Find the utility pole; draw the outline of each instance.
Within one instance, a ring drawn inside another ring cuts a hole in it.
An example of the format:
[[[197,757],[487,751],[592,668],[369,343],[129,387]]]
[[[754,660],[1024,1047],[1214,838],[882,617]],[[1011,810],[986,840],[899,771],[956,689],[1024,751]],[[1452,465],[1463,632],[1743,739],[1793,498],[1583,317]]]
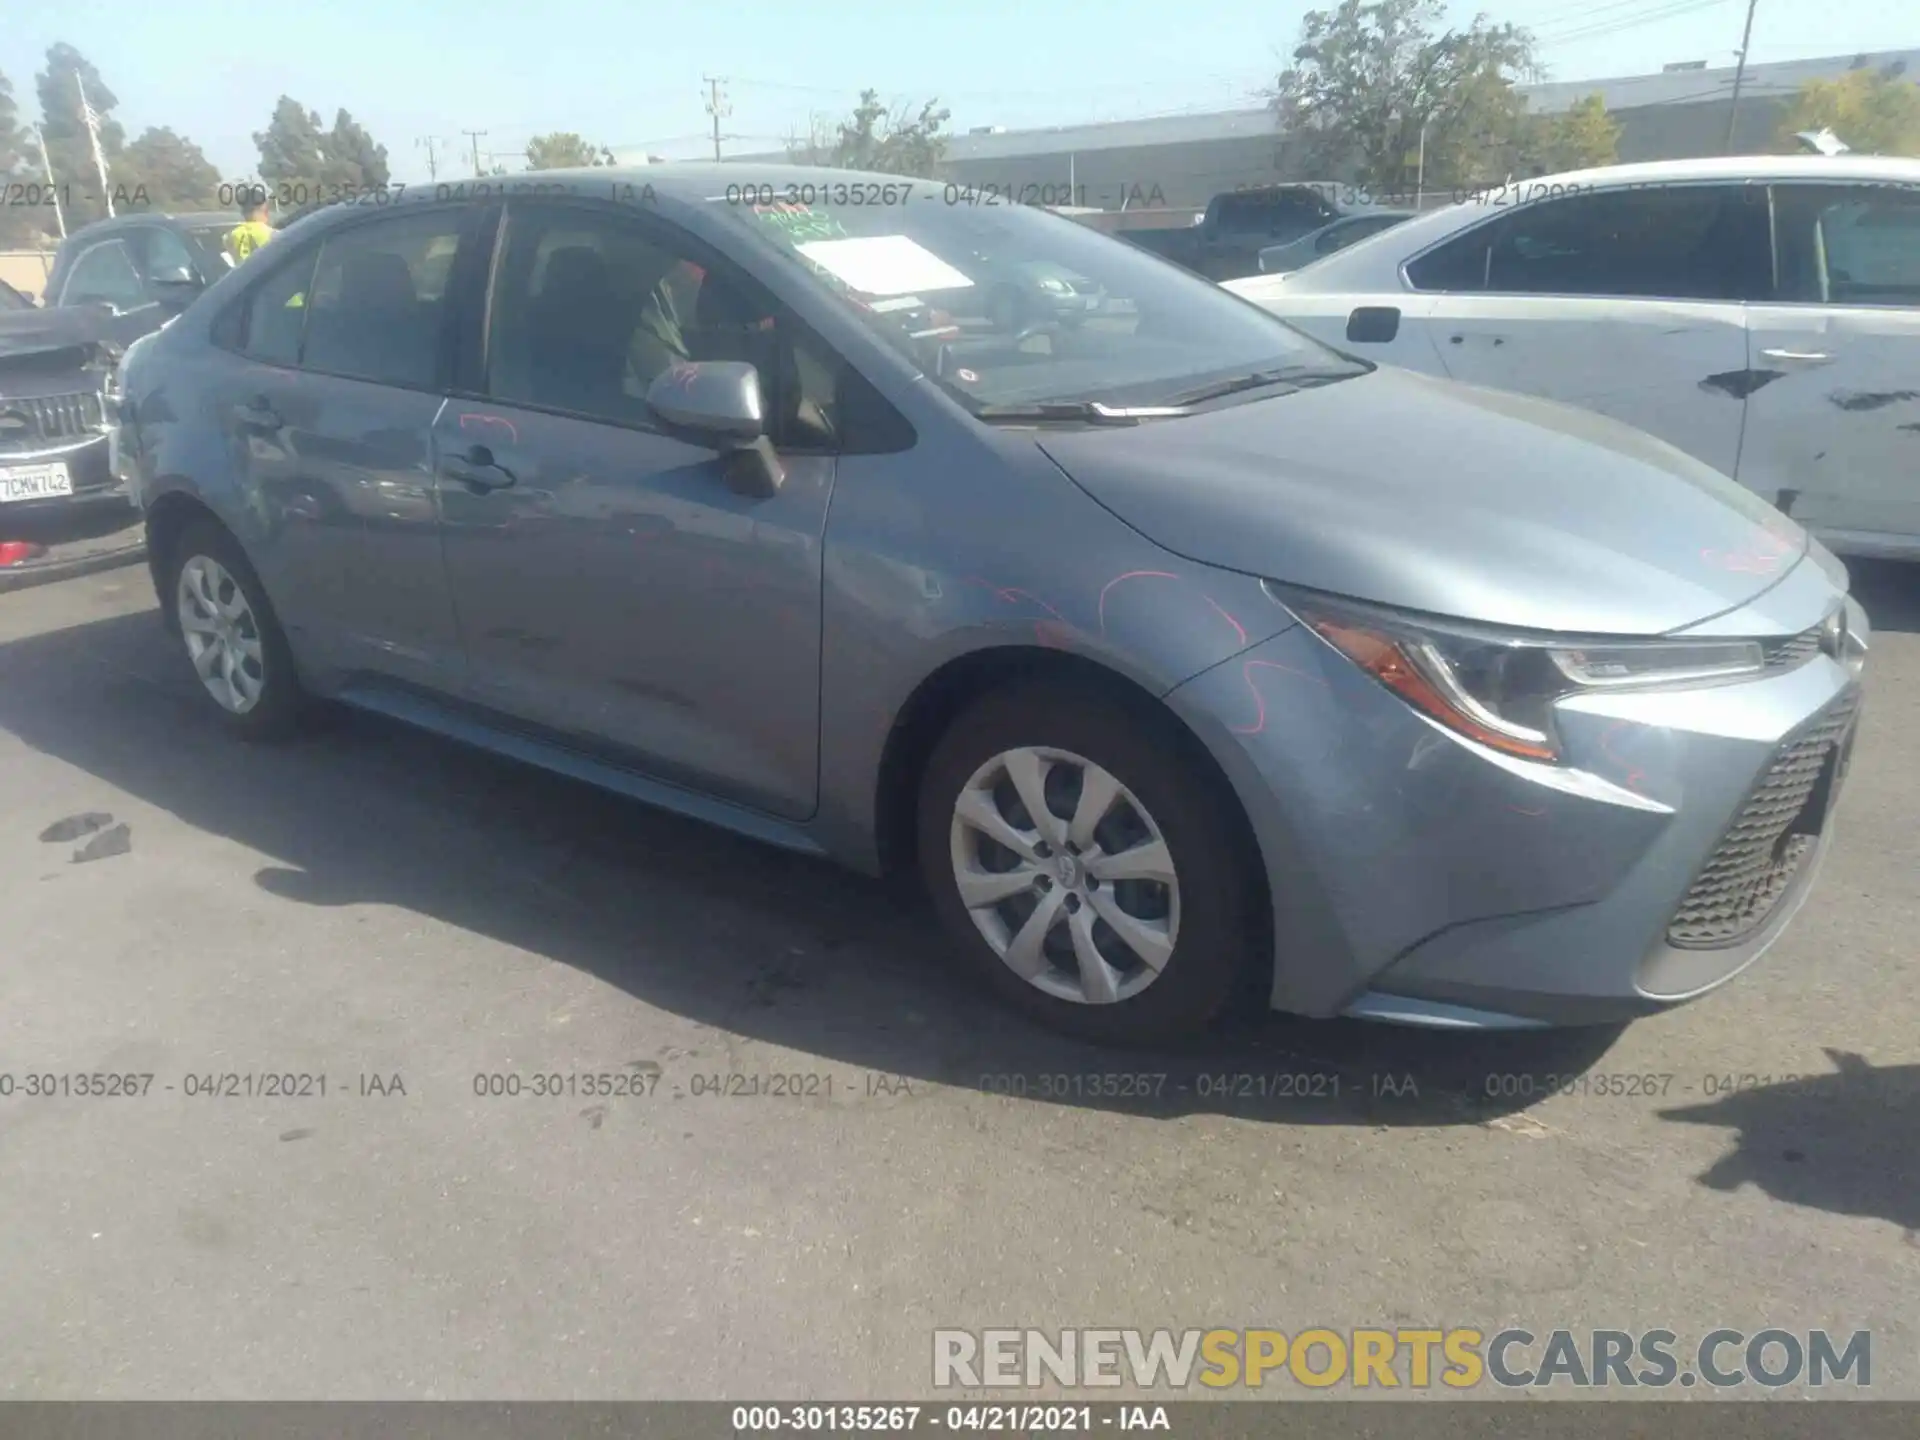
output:
[[[490,133],[484,130],[463,130],[462,133],[470,138],[472,150],[472,156],[473,174],[476,179],[480,178],[482,173],[478,140]]]
[[[102,152],[99,139],[100,118],[87,101],[82,78],[77,70],[74,75],[80,102],[81,117],[88,134],[93,158],[98,176],[107,217],[112,218],[115,214],[109,182],[107,165]]]
[[[1723,153],[1731,154],[1733,145],[1738,108],[1747,60],[1752,27],[1758,0],[1748,0],[1747,12],[1732,91],[1725,139],[1723,143]]]
[[[430,135],[415,138],[415,147],[425,149],[430,182],[437,181],[437,146],[442,143],[448,143],[445,137]]]
[[[44,170],[51,195],[57,224],[61,238],[66,239],[67,232],[50,155],[40,125],[36,123],[33,127],[34,136],[42,157]]]
[[[725,77],[703,77],[703,81],[708,84],[710,93],[706,108],[712,119],[712,134],[715,161],[722,159],[721,142],[721,120],[732,113],[730,104],[725,101],[721,88],[726,82]]]

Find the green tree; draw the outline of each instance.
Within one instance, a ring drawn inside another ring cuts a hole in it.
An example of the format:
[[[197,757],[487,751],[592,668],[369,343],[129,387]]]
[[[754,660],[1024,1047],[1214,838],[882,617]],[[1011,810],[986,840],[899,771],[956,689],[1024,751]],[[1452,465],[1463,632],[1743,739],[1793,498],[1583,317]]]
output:
[[[151,204],[155,209],[180,211],[219,209],[220,173],[195,143],[167,127],[149,128],[126,147],[122,161],[128,182],[144,188]]]
[[[305,108],[290,97],[282,95],[265,130],[252,135],[260,157],[260,177],[271,185],[313,183],[319,179],[328,162],[319,112]]]
[[[42,118],[42,131],[56,180],[70,199],[66,218],[69,229],[106,215],[109,191],[103,194],[87,130],[82,116],[80,85],[84,83],[86,102],[100,118],[99,149],[106,163],[109,187],[132,186],[120,172],[118,164],[126,145],[123,127],[110,116],[118,101],[92,64],[74,47],[61,41],[48,48],[46,68],[35,77]]]
[[[593,167],[614,164],[610,150],[592,144],[575,132],[553,132],[531,138],[526,147],[527,171]]]
[[[382,188],[390,183],[387,148],[376,143],[368,132],[354,120],[346,110],[339,109],[333,127],[325,138],[323,146],[342,178],[340,183],[363,188]]]
[[[344,109],[337,111],[332,129],[322,129],[321,114],[284,95],[279,99],[266,130],[252,135],[260,156],[260,177],[270,185],[290,187],[297,193],[318,191],[330,197],[338,189],[378,188],[389,183],[388,152]]]
[[[1514,83],[1534,73],[1534,40],[1526,30],[1477,16],[1466,30],[1444,28],[1444,0],[1341,0],[1335,9],[1307,13],[1291,67],[1279,76],[1269,101],[1313,177],[1364,182],[1379,191],[1411,190],[1424,130],[1425,180],[1430,189],[1502,177],[1512,167],[1521,142],[1525,105]]]
[[[807,139],[789,142],[788,155],[796,163],[924,177],[932,177],[944,156],[949,136],[941,132],[952,113],[934,100],[926,101],[916,113],[909,105],[889,110],[874,89],[862,91],[859,103],[848,119],[835,123],[814,121]]]
[[[1529,116],[1522,144],[1524,167],[1537,173],[1552,174],[1617,163],[1620,127],[1607,110],[1601,95],[1594,93],[1582,99],[1560,114]]]
[[[44,178],[39,168],[39,157],[30,132],[20,124],[11,82],[0,73],[0,184],[11,182],[38,182]],[[41,231],[56,229],[50,213],[42,220],[35,206],[0,206],[0,249],[31,245]]]
[[[1787,108],[1776,135],[1777,149],[1798,150],[1797,133],[1830,128],[1853,152],[1920,158],[1920,86],[1888,70],[1860,69],[1833,80],[1812,80],[1802,85]]]

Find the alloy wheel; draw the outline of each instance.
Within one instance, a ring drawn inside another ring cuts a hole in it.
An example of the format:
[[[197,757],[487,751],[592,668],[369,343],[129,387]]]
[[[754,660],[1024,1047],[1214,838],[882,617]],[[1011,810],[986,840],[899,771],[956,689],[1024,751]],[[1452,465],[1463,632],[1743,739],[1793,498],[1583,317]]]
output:
[[[1054,748],[1023,747],[999,753],[976,770],[955,800],[950,830],[951,869],[963,905],[995,955],[1030,984],[1053,997],[1084,1004],[1110,1004],[1130,999],[1158,980],[1174,953],[1180,921],[1180,885],[1173,858],[1159,827],[1138,799],[1110,772],[1081,756]]]
[[[264,648],[259,624],[244,592],[233,576],[215,558],[195,553],[182,567],[177,585],[176,606],[182,634],[193,666],[207,691],[222,708],[235,715],[245,715],[258,704],[265,688]]]

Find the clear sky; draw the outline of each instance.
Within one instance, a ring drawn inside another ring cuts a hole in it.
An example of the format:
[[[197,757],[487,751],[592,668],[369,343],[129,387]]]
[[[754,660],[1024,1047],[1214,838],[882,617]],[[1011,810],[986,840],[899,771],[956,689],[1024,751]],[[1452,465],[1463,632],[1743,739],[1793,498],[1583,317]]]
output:
[[[734,154],[775,149],[814,112],[844,116],[866,85],[899,104],[937,96],[953,110],[951,127],[1051,125],[1253,105],[1285,61],[1310,3],[1215,0],[1200,6],[1129,0],[710,0],[681,4],[529,4],[522,0],[96,0],[9,0],[0,31],[0,71],[12,82],[24,121],[38,116],[32,83],[49,44],[65,39],[91,58],[120,101],[116,115],[131,137],[149,125],[171,125],[198,143],[226,178],[246,178],[258,163],[250,133],[265,127],[277,97],[285,92],[330,120],[344,106],[388,149],[395,180],[426,179],[424,136],[441,136],[441,178],[471,173],[467,129],[483,130],[482,151],[516,152],[532,134],[569,129],[612,148],[643,147],[673,159],[711,154],[704,76],[727,77],[726,149]],[[1674,61],[1734,62],[1747,0],[1486,0],[1490,16],[1535,30],[1550,80],[1581,79],[1650,72]],[[1920,46],[1920,8],[1910,0],[1758,0],[1751,59],[1760,62]],[[1470,21],[1475,5],[1453,5],[1455,23]]]

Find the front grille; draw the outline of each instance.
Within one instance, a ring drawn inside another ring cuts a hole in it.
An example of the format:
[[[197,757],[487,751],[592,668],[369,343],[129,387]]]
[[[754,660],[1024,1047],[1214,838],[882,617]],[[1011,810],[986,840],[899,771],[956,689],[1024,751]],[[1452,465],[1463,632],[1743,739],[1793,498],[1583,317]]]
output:
[[[101,397],[98,392],[88,391],[59,395],[24,398],[0,397],[0,448],[27,449],[68,440],[80,439],[99,432],[103,422]]]
[[[1764,669],[1769,673],[1796,668],[1821,652],[1822,627],[1817,625],[1794,636],[1763,642]]]
[[[1735,945],[1757,931],[1782,899],[1817,842],[1832,789],[1838,783],[1858,705],[1858,691],[1848,693],[1815,722],[1781,747],[1764,777],[1689,890],[1668,925],[1668,943],[1678,948],[1709,949]]]

